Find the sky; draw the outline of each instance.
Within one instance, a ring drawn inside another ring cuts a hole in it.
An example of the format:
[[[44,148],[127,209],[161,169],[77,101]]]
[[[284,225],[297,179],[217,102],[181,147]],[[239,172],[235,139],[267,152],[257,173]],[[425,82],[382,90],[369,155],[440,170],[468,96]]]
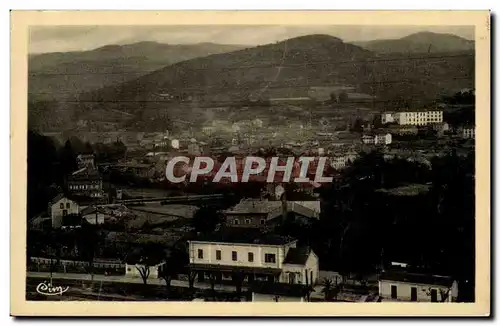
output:
[[[29,53],[35,53],[81,51],[91,50],[105,45],[116,44],[128,44],[143,41],[153,41],[171,44],[190,44],[206,42],[223,44],[256,45],[271,43],[298,36],[312,34],[328,34],[340,38],[346,42],[401,38],[413,33],[425,31],[454,34],[467,39],[474,39],[474,26],[348,26],[262,26],[245,26],[241,25],[231,26],[174,26],[48,26],[30,27]]]

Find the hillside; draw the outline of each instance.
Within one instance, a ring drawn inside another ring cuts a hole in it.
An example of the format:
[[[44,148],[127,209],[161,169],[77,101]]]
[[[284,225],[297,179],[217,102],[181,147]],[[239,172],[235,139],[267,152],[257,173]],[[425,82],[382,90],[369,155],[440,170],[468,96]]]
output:
[[[198,57],[241,49],[243,46],[206,43],[187,45],[174,45],[151,42],[140,42],[126,45],[109,45],[89,51],[56,53],[34,54],[29,56],[29,93],[31,98],[42,99],[64,99],[74,97],[76,94],[127,81],[174,63]]]
[[[354,93],[375,95],[374,105],[380,108],[399,107],[405,103],[418,106],[463,88],[473,88],[474,72],[474,52],[455,52],[444,55],[422,54],[411,56],[404,54],[377,54],[329,35],[308,35],[270,44],[183,61],[160,69],[135,79],[80,94],[77,103],[67,102],[62,106],[72,112],[71,120],[101,121],[105,120],[132,128],[141,123],[150,128],[174,115],[177,119],[196,120],[200,115],[199,107],[228,105],[243,101],[279,98],[298,98],[311,96],[311,89],[346,88],[352,89]],[[362,107],[370,104],[365,101]]]
[[[445,34],[426,32],[420,32],[398,39],[375,40],[363,42],[353,42],[353,43],[366,49],[378,53],[438,53],[464,51],[473,51],[475,45],[474,41],[468,40],[452,34]]]
[[[227,53],[208,56],[178,63],[144,76],[122,84],[103,88],[97,91],[81,95],[79,100],[88,101],[110,102],[118,98],[122,101],[163,102],[170,96],[176,98],[186,99],[204,102],[209,101],[234,101],[252,98],[256,99],[281,96],[283,97],[308,95],[304,86],[314,86],[318,83],[349,83],[360,80],[364,74],[363,68],[366,60],[372,57],[372,53],[359,47],[343,42],[337,38],[325,35],[310,35],[280,42]]]

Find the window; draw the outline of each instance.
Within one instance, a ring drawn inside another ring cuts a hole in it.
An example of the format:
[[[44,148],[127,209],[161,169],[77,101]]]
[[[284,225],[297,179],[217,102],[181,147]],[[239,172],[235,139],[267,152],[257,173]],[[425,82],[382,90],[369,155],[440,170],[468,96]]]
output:
[[[221,260],[221,250],[216,250],[216,260]]]
[[[237,252],[236,251],[232,251],[232,259],[233,261],[237,261]]]
[[[417,288],[415,287],[411,287],[411,301],[417,301]]]
[[[69,209],[70,207],[70,203],[66,203],[66,208]]]
[[[250,224],[251,222],[251,220],[250,219],[246,219],[245,222],[246,224]]]
[[[59,207],[60,205],[60,209],[64,209],[64,203],[60,203]]]
[[[391,298],[393,299],[397,299],[397,286],[395,285],[391,285]]]
[[[239,223],[238,219],[234,219],[233,222],[235,225],[238,225]]]
[[[203,250],[202,249],[198,249],[198,259],[203,259]]]
[[[265,219],[261,219],[260,222],[261,225],[264,225],[265,223]]]
[[[276,255],[274,254],[265,254],[265,262],[268,263],[275,263],[276,261]]]
[[[431,289],[431,302],[435,302],[439,301],[437,299],[437,290],[435,289]]]
[[[253,262],[254,260],[254,254],[251,252],[249,252],[248,255],[248,260],[249,262]]]

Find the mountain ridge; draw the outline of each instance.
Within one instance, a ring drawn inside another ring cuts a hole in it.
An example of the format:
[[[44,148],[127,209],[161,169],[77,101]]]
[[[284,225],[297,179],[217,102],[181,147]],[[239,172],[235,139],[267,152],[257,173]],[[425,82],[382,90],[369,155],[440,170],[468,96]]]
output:
[[[423,53],[430,52],[437,53],[474,50],[475,42],[450,33],[418,32],[419,33],[414,33],[401,38],[393,39],[383,39],[358,42],[351,42],[373,52],[378,53]]]

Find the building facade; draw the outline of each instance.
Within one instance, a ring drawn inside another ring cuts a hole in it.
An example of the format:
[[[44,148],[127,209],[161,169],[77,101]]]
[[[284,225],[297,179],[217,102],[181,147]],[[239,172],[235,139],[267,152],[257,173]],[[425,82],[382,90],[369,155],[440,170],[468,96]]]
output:
[[[64,218],[69,215],[74,215],[79,214],[79,204],[76,202],[70,199],[61,194],[55,197],[49,204],[48,209],[48,213],[51,218],[52,222],[52,228],[58,228],[62,227]]]
[[[277,236],[250,234],[245,231],[247,240],[239,236],[230,239],[218,238],[189,241],[189,249],[190,265],[192,269],[198,272],[199,278],[203,279],[203,274],[214,273],[217,279],[232,278],[233,273],[241,273],[244,281],[251,283],[261,281],[275,283],[308,284],[314,284],[318,281],[319,269],[318,258],[310,248],[304,247],[297,248],[297,240]]]
[[[381,115],[381,122],[384,124],[392,123],[396,123],[400,125],[414,125],[419,126],[438,123],[443,123],[443,111],[437,110],[424,110],[422,111],[404,111],[392,113],[393,112],[386,112]]]
[[[399,271],[397,272],[385,272],[380,275],[379,280],[379,295],[383,301],[438,302],[455,302],[458,295],[458,287],[457,282],[448,277],[442,276],[419,274]]]
[[[100,198],[104,196],[103,189],[103,182],[100,173],[96,170],[85,168],[83,168],[76,171],[67,177],[67,186],[68,190],[72,195],[76,196],[80,196],[96,198]]]

